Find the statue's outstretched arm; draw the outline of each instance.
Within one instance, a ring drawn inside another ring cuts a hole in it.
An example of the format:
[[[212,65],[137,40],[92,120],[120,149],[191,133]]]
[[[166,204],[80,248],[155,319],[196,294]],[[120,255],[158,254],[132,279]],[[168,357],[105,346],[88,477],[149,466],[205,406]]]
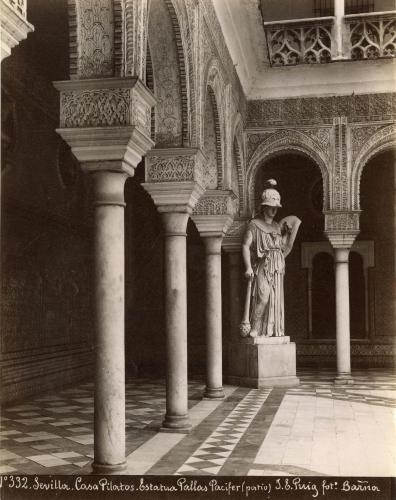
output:
[[[287,216],[279,221],[283,236],[283,246],[284,244],[283,252],[285,257],[291,252],[301,221],[298,217],[294,216]]]

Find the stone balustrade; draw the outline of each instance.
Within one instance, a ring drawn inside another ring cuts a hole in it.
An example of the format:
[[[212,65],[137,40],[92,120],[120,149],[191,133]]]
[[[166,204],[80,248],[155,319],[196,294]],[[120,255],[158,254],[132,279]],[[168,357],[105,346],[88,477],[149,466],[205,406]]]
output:
[[[367,59],[390,58],[396,56],[396,10],[387,12],[380,12],[346,15],[341,18],[341,27],[338,26],[337,18],[333,16],[268,22],[264,22],[270,65],[274,67],[307,64],[326,63],[337,60],[362,60]],[[342,35],[336,35],[340,28]]]
[[[347,29],[349,44],[347,57],[355,60],[366,59],[376,59],[386,57],[396,57],[396,11],[390,12],[377,12],[366,14],[347,15],[344,19]]]

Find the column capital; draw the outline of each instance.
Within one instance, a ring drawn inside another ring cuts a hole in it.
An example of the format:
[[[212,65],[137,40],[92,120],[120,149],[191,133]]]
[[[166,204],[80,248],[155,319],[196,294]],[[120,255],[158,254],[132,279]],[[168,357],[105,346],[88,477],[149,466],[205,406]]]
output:
[[[351,248],[359,232],[359,224],[360,210],[340,210],[336,211],[331,211],[325,212],[325,233],[329,240],[333,248]]]
[[[147,152],[154,144],[150,138],[151,128],[151,107],[155,104],[155,99],[145,85],[137,78],[103,78],[99,79],[73,80],[54,82],[55,87],[61,92],[60,105],[60,128],[56,130],[70,146],[74,155],[82,164],[83,169],[90,171],[102,170],[123,171],[132,176],[135,168]]]
[[[27,21],[26,16],[26,1],[24,0],[18,2],[7,0],[2,1],[0,16],[1,30],[1,60],[9,56],[13,47],[17,46],[22,40],[26,39],[29,33],[34,31],[34,26]]]
[[[200,149],[196,148],[167,148],[165,149],[154,149],[147,154],[146,159],[146,182],[142,184],[143,188],[149,193],[158,209],[159,213],[172,212],[183,212],[191,214],[198,201],[204,192],[203,165],[205,158]]]
[[[236,197],[232,191],[226,190],[206,190],[193,210],[192,219],[196,225],[198,230],[203,237],[210,236],[224,236],[227,232],[233,221],[233,217],[236,211],[235,201]]]

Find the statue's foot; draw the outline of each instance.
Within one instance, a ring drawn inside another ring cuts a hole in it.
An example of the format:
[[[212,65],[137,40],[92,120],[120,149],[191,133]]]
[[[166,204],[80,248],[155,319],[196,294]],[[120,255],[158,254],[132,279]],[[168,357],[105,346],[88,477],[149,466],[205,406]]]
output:
[[[252,331],[251,329],[250,336],[251,337],[253,338],[258,337],[258,331],[253,329]]]

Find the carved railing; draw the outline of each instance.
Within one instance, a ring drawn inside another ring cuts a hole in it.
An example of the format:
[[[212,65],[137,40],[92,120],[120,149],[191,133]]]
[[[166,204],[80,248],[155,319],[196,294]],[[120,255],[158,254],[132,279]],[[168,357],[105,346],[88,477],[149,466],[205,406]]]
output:
[[[396,56],[396,11],[391,12],[371,13],[344,16],[344,20],[346,25],[350,45],[347,57],[355,60],[384,58]]]
[[[26,0],[5,0],[3,1],[7,4],[15,11],[20,15],[25,18],[26,18]]]
[[[270,66],[286,66],[304,64],[326,63],[335,60],[358,60],[396,57],[396,11],[347,15],[342,18],[327,17],[281,21],[265,22],[264,27],[266,35]],[[341,29],[342,35],[337,42],[335,33]],[[341,44],[343,38],[343,47],[338,47],[336,43]]]
[[[334,17],[321,17],[323,18],[302,19],[286,21],[266,22],[264,24],[270,63],[273,66],[282,66],[302,64],[325,63],[331,61],[332,47],[332,28],[334,21]]]

